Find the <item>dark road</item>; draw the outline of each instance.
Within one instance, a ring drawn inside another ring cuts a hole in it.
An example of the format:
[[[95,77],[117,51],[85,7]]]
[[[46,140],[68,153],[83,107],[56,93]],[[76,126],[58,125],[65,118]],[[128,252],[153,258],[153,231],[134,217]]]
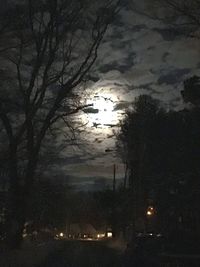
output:
[[[114,249],[108,247],[106,242],[90,241],[63,241],[61,246],[48,257],[39,267],[118,267],[122,266],[121,263],[121,257],[119,253]]]

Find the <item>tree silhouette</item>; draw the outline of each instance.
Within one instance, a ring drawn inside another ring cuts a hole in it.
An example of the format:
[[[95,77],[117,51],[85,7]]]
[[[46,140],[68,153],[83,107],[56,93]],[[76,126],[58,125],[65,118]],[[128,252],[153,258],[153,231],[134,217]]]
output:
[[[147,95],[142,95],[137,98],[133,104],[133,110],[127,112],[125,119],[122,122],[120,131],[118,135],[118,146],[122,152],[128,164],[129,174],[129,187],[132,191],[132,200],[134,220],[138,219],[139,217],[144,219],[145,210],[149,193],[154,187],[151,177],[155,174],[155,168],[159,173],[158,166],[158,155],[160,148],[157,143],[157,141],[160,135],[160,130],[159,126],[165,114],[163,110],[159,105],[158,101]]]
[[[181,91],[182,96],[185,102],[189,102],[195,105],[195,106],[199,106],[200,102],[200,78],[198,76],[194,76],[184,81],[184,90]]]
[[[23,3],[17,2],[6,8],[1,15],[1,34],[0,39],[1,75],[0,98],[0,118],[2,130],[1,135],[5,142],[9,156],[10,202],[8,222],[8,238],[15,247],[20,241],[22,231],[26,216],[29,197],[33,183],[42,145],[48,133],[54,129],[60,130],[59,122],[63,122],[66,126],[70,126],[70,117],[82,108],[75,92],[79,88],[83,88],[88,74],[97,57],[97,51],[107,29],[118,9],[119,1],[95,1],[91,3],[87,1],[68,1],[56,0],[34,1],[30,0]]]
[[[128,163],[130,186],[132,192],[129,198],[129,202],[132,207],[134,216],[131,220],[135,221],[138,217],[145,218],[145,210],[150,203],[156,205],[158,227],[163,230],[165,234],[183,229],[196,235],[199,234],[198,230],[199,212],[197,207],[198,203],[200,185],[199,178],[200,164],[198,155],[200,146],[199,135],[200,135],[199,114],[199,109],[195,108],[190,110],[172,111],[167,112],[160,108],[156,101],[152,100],[151,97],[141,96],[134,102],[133,110],[128,112],[122,124],[120,132],[118,136],[118,141],[123,149],[127,151],[123,155]]]

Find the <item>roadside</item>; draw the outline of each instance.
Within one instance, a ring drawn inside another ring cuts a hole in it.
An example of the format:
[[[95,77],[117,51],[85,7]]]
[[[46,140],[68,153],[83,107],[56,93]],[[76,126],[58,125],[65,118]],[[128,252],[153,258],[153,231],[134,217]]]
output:
[[[92,241],[84,240],[80,241],[74,240],[67,240],[63,241],[63,245],[61,249],[53,252],[39,267],[79,267],[122,267],[122,253],[118,252],[120,251],[110,247],[109,248],[107,241]]]
[[[19,249],[8,251],[0,247],[1,251],[0,252],[0,267],[34,267],[38,265],[45,260],[46,257],[61,246],[60,242],[55,241],[53,240],[54,241],[42,242],[44,243],[31,242],[27,241],[23,242],[22,247]]]
[[[112,240],[107,241],[81,240],[53,240],[46,242],[42,243],[24,242],[21,249],[9,251],[1,250],[0,255],[0,267],[63,267],[70,266],[81,267],[86,266],[105,267],[122,267],[122,258],[124,249],[124,245],[118,241]]]

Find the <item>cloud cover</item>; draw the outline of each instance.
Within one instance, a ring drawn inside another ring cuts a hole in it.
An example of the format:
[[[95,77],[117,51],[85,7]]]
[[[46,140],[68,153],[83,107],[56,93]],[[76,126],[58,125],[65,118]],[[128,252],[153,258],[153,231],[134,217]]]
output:
[[[200,51],[199,40],[188,37],[185,33],[172,28],[157,21],[132,11],[128,8],[122,10],[115,22],[109,29],[101,46],[99,51],[99,55],[95,65],[93,71],[90,75],[90,80],[85,95],[91,99],[95,94],[100,95],[109,94],[113,100],[114,104],[114,110],[118,115],[118,120],[122,119],[124,111],[131,105],[137,95],[144,94],[150,94],[155,98],[161,100],[166,108],[172,108],[179,109],[184,105],[179,91],[183,88],[183,80],[195,74],[199,75],[200,57]],[[117,177],[121,179],[124,175],[124,169],[123,164],[115,152],[115,139],[114,135],[118,130],[118,126],[113,126],[91,125],[87,124],[80,136],[84,149],[78,148],[74,151],[64,151],[62,155],[63,159],[61,169],[68,175],[79,177],[82,185],[87,185],[87,181],[89,177],[95,177],[108,178],[112,179],[113,164],[117,164]],[[87,110],[88,113],[98,113],[98,110],[92,109]],[[74,156],[70,159],[65,157],[66,154]],[[82,113],[79,118],[87,115]]]

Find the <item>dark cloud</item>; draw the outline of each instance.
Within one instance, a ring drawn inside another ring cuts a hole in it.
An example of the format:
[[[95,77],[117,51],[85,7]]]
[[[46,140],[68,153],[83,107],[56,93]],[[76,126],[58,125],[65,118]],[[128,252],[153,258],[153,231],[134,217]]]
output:
[[[55,158],[54,161],[53,165],[56,166],[58,165],[61,166],[68,164],[80,164],[85,162],[85,157],[84,159],[80,157],[79,158],[76,154],[75,156],[70,155],[69,157],[65,156],[64,158],[60,157]]]
[[[161,75],[158,80],[158,84],[160,85],[165,84],[172,85],[177,83],[181,81],[184,75],[188,74],[190,71],[190,69],[186,69],[188,68],[184,69],[181,69],[173,70],[166,74]]]
[[[140,32],[142,30],[147,29],[147,26],[144,24],[139,24],[137,25],[133,25],[131,29],[132,32]]]
[[[116,41],[111,43],[111,47],[114,49],[124,49],[125,47],[129,47],[130,45],[130,40],[126,40],[124,41],[120,40],[122,41],[117,40]]]
[[[114,106],[114,111],[116,111],[126,109],[130,106],[130,103],[128,102],[122,101],[118,103]]]
[[[86,107],[83,111],[86,113],[90,113],[95,114],[99,113],[99,109],[95,109],[91,107],[87,108]]]
[[[174,41],[176,39],[186,35],[189,33],[188,28],[187,30],[182,28],[183,29],[169,28],[162,29],[160,28],[154,28],[153,30],[161,34],[161,35],[165,41]]]
[[[123,19],[121,15],[118,13],[119,14],[116,14],[114,22],[113,20],[113,25],[117,26],[118,27],[123,27],[124,25]]]
[[[107,137],[108,138],[112,138],[116,135],[112,134],[107,134],[106,138]]]
[[[111,43],[114,39],[117,43],[117,41],[122,40],[123,40],[124,36],[122,31],[118,28],[113,28],[113,30],[111,34],[109,36],[105,41],[106,44],[108,41],[111,41]]]
[[[145,83],[137,87],[137,89],[143,89],[148,90],[149,94],[150,93],[153,91],[151,85],[152,87],[152,83]]]
[[[155,46],[151,46],[146,49],[148,50],[154,50],[155,48]]]
[[[60,167],[69,165],[73,165],[78,166],[79,164],[83,164],[88,160],[94,160],[93,155],[90,155],[88,152],[87,154],[83,156],[75,154],[74,155],[70,154],[69,156],[65,155],[61,156],[62,155],[56,155],[58,156],[53,159],[53,162],[49,171],[50,171],[51,175],[55,172],[60,173],[65,172],[65,170],[60,169]]]
[[[134,51],[130,51],[129,50],[128,55],[124,60],[125,63],[127,67],[130,67],[134,65],[136,63],[134,62],[136,58],[136,53]]]
[[[112,188],[113,183],[112,179],[103,177],[80,177],[72,176],[68,178],[68,183],[78,191],[101,191],[106,189],[107,188]],[[117,180],[116,178],[116,185],[119,186],[123,181],[123,179],[122,178],[118,178]]]
[[[113,82],[113,85],[117,87],[120,87],[127,86],[129,85],[122,82],[121,84],[120,81],[118,82]]]
[[[118,62],[114,61],[111,63],[102,65],[99,69],[100,72],[105,73],[106,73],[111,70],[116,69],[117,69],[118,65],[117,67],[117,63]]]
[[[126,58],[125,58],[121,61],[117,61],[115,60],[108,64],[105,64],[99,67],[99,71],[103,73],[106,73],[110,71],[116,70],[122,73],[124,73],[132,68],[134,65],[135,64],[134,61],[136,57],[136,53],[132,51],[131,50]]]
[[[200,61],[197,65],[197,68],[200,69]]]
[[[102,143],[104,141],[102,139],[96,138],[95,138],[94,142],[98,143]]]
[[[169,52],[165,52],[162,57],[163,62],[166,62],[167,58],[170,54]]]
[[[93,82],[97,82],[99,79],[99,77],[98,76],[90,75],[89,75],[87,76],[88,80],[89,80]]]
[[[108,64],[102,65],[99,69],[100,72],[105,73],[106,73],[112,70],[113,72],[113,70],[117,70],[121,72],[122,73],[124,73],[128,68],[129,70],[130,66],[124,65],[118,65],[120,64],[116,61],[112,61],[114,62]]]

